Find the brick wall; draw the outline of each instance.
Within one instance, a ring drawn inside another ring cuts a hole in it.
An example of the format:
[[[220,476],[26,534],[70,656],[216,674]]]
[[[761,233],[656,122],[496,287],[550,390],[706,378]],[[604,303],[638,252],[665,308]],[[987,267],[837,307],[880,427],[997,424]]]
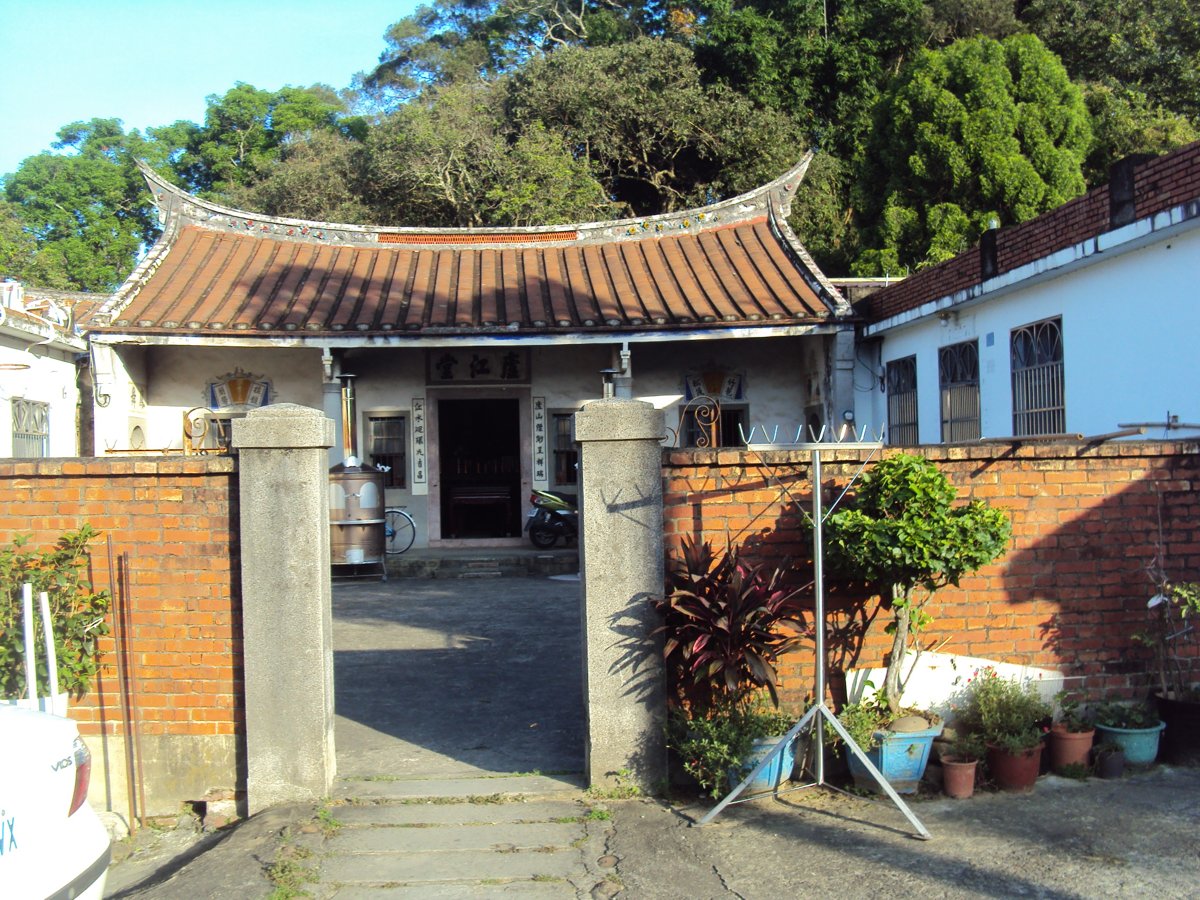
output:
[[[1129,636],[1147,623],[1146,601],[1153,592],[1143,568],[1154,555],[1161,509],[1168,574],[1178,580],[1200,580],[1200,449],[1193,443],[1145,441],[1088,447],[1073,445],[953,448],[924,446],[920,452],[940,465],[958,489],[960,499],[979,498],[1010,511],[1013,527],[1011,547],[1004,558],[938,594],[928,608],[935,618],[923,641],[944,651],[1057,669],[1081,677],[1089,695],[1115,690],[1131,695],[1145,687],[1146,654]],[[723,548],[727,542],[743,546],[752,558],[777,563],[788,557],[799,561],[798,577],[811,580],[811,551],[800,528],[801,512],[811,510],[810,453],[745,451],[671,451],[664,456],[665,530],[669,554],[685,535],[701,535]],[[874,597],[856,602],[829,583],[827,601],[831,629],[831,667],[845,669],[883,665],[891,642],[883,629],[890,617]],[[867,457],[866,451],[826,451],[822,453],[823,497],[831,503]],[[785,703],[803,706],[813,681],[810,645],[781,665]]]
[[[91,546],[92,582],[128,605],[128,659],[137,682],[136,700],[146,758],[161,757],[158,776],[147,791],[151,798],[199,799],[206,793],[171,768],[202,770],[207,759],[213,766],[198,778],[213,787],[234,788],[236,772],[224,772],[244,734],[244,692],[242,683],[240,573],[236,552],[238,523],[236,467],[230,458],[129,458],[125,457],[24,461],[0,460],[0,540],[6,544],[17,534],[31,534],[30,546],[51,546],[61,534],[87,523],[102,534]],[[113,635],[103,640],[104,664],[90,694],[72,704],[71,715],[94,748],[125,736]],[[127,596],[121,593],[109,568],[108,537],[118,572],[123,553],[128,555]],[[120,774],[120,762],[105,762],[102,767]],[[111,611],[108,622],[121,628]]]

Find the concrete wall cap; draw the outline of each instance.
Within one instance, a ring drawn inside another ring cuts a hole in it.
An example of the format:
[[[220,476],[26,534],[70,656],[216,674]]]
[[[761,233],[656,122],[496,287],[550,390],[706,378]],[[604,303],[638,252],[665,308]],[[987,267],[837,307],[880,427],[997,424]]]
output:
[[[644,440],[661,441],[666,434],[664,413],[645,401],[611,398],[590,402],[575,415],[576,440],[581,443],[592,441],[617,441]]]
[[[282,402],[261,407],[250,411],[246,414],[246,419],[293,418],[322,418],[323,414],[320,410],[294,403]]]
[[[334,445],[334,423],[319,410],[292,403],[279,403],[251,411],[245,418],[232,420],[232,442],[233,449],[326,449]]]

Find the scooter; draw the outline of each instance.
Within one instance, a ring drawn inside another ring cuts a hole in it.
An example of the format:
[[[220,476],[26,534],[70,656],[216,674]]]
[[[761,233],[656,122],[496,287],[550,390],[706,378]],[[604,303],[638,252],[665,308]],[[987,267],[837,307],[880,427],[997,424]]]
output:
[[[575,495],[546,491],[534,490],[529,499],[533,506],[528,515],[525,528],[533,545],[541,549],[551,548],[561,536],[567,543],[577,538],[578,528],[578,518],[577,499]]]

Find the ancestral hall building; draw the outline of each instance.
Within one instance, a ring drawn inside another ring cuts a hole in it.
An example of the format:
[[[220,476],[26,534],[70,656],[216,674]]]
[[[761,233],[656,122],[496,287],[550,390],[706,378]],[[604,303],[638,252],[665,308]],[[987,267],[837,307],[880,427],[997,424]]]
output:
[[[315,407],[340,421],[344,383],[353,381],[358,456],[387,468],[387,501],[415,514],[422,544],[518,540],[522,502],[532,487],[569,488],[576,480],[572,417],[584,402],[602,396],[606,379],[617,395],[644,399],[667,411],[668,443],[740,445],[740,430],[763,425],[793,437],[799,428],[842,422],[853,416],[854,328],[850,306],[803,249],[785,221],[810,158],[758,190],[703,208],[641,219],[514,229],[385,228],[266,217],[198,200],[144,169],[160,213],[164,234],[114,296],[85,323],[93,346],[96,452],[216,449],[230,420],[266,403],[289,402]],[[456,501],[481,490],[498,502],[467,507]],[[694,411],[719,411],[711,424]]]

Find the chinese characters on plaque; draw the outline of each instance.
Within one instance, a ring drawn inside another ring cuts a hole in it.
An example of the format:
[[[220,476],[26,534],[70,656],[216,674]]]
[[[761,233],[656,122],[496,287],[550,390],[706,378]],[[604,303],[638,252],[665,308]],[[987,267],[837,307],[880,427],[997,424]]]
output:
[[[503,347],[493,349],[464,347],[434,350],[427,353],[427,383],[432,384],[467,384],[484,385],[507,384],[527,384],[529,380],[529,350]]]
[[[413,449],[412,453],[413,467],[412,478],[414,494],[426,494],[425,486],[427,482],[427,450],[426,407],[424,398],[412,398],[412,435]]]
[[[548,487],[547,452],[548,435],[547,430],[547,414],[545,397],[533,397],[532,402],[533,451],[533,475],[532,479],[536,487],[543,488]]]

